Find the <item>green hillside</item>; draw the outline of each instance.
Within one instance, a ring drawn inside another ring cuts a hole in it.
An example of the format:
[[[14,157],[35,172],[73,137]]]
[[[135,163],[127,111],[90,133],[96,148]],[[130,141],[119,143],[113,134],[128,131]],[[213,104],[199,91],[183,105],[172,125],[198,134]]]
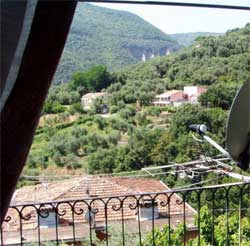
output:
[[[196,172],[190,166],[186,172],[187,176],[183,178],[175,170],[165,166],[174,163],[181,163],[199,159],[203,156],[218,156],[219,152],[208,143],[195,141],[190,131],[189,124],[206,124],[208,128],[208,135],[218,143],[225,148],[225,128],[229,109],[238,88],[245,81],[250,79],[250,23],[243,28],[229,31],[225,35],[216,37],[203,37],[197,38],[194,44],[168,56],[155,58],[148,61],[129,66],[118,72],[111,72],[101,65],[96,65],[87,70],[73,74],[72,79],[69,83],[54,86],[50,89],[26,164],[18,186],[28,185],[69,178],[73,175],[82,176],[87,174],[121,176],[147,177],[159,180],[171,188],[203,187],[209,185],[223,184],[243,181],[226,175],[211,172],[215,163],[211,164],[209,172]],[[200,237],[189,240],[187,245],[211,245],[213,240],[214,245],[223,246],[230,240],[230,245],[238,245],[239,239],[239,227],[241,231],[242,245],[249,246],[250,236],[250,226],[249,205],[249,187],[246,182],[242,193],[236,188],[220,190],[213,189],[213,198],[204,190],[189,191],[183,195],[183,201],[188,201],[192,207],[198,211],[196,218],[201,219],[200,228]],[[199,104],[186,104],[176,107],[169,105],[165,107],[156,107],[151,104],[156,94],[172,88],[179,89],[188,84],[192,85],[197,84],[208,86],[208,91],[199,98]],[[176,229],[166,226],[161,230],[156,227],[154,235],[155,245],[168,245],[168,231],[171,230],[171,245],[183,245],[183,224],[179,224]],[[82,95],[88,92],[104,90],[109,93],[109,97],[101,98],[95,100],[88,111],[83,109],[80,99]],[[121,233],[110,228],[112,245],[122,245]],[[232,162],[226,162],[232,166],[233,172],[249,176],[250,170],[242,171]],[[146,235],[142,234],[143,245],[152,245],[152,232]],[[153,177],[141,168],[163,165],[165,167],[153,171]],[[134,233],[129,239],[128,245],[134,245],[137,237]],[[101,109],[108,104],[109,114],[101,114]],[[213,236],[211,241],[211,225],[214,225]],[[104,245],[100,240],[96,245]],[[71,64],[74,69],[74,57]],[[228,237],[227,228],[231,231]],[[242,209],[238,210],[239,204]],[[196,137],[201,138],[197,133]]]
[[[146,166],[164,165],[169,162],[179,163],[197,159],[199,153],[193,143],[189,131],[189,125],[193,123],[205,123],[208,127],[210,136],[221,145],[225,145],[225,128],[228,111],[239,86],[245,81],[250,79],[250,23],[243,28],[229,31],[224,36],[198,38],[194,44],[168,56],[155,58],[150,61],[132,65],[112,74],[102,66],[95,66],[87,71],[74,74],[72,81],[69,83],[52,87],[48,95],[24,172],[25,175],[52,174],[62,170],[66,173],[105,173],[138,170]],[[162,108],[151,105],[155,95],[169,89],[182,89],[184,85],[196,85],[207,85],[209,90],[200,97],[200,105],[186,104],[179,107],[170,106]],[[83,109],[79,98],[86,92],[105,89],[111,95],[107,98],[95,101],[88,112]],[[108,105],[110,114],[104,115],[100,114],[103,105]],[[172,176],[167,176],[166,181],[171,186],[177,185]],[[211,155],[219,154],[211,147],[207,146]]]
[[[167,35],[152,25],[135,15],[128,12],[108,9],[88,4],[83,4],[79,3],[76,12],[70,31],[60,64],[53,83],[67,82],[70,79],[73,72],[89,69],[92,65],[101,64],[106,65],[108,69],[113,71],[121,68],[127,65],[136,63],[144,59],[149,59],[154,56],[165,55],[177,50],[180,46]]]
[[[138,80],[143,85],[147,80],[151,80],[159,81],[158,83],[165,88],[180,88],[184,85],[190,84],[211,85],[218,83],[236,83],[240,84],[247,79],[250,79],[250,23],[243,28],[229,31],[224,35],[215,37],[200,37],[196,39],[195,43],[191,46],[184,48],[177,52],[169,56],[161,57],[153,59],[145,63],[140,63],[126,68],[122,70],[120,76],[123,76],[127,82],[131,80]]]
[[[202,37],[213,36],[218,36],[223,35],[222,33],[218,33],[204,32],[192,32],[188,33],[183,33],[169,34],[170,38],[171,36],[173,40],[177,41],[180,45],[184,46],[188,46],[193,44],[196,38],[202,36]]]

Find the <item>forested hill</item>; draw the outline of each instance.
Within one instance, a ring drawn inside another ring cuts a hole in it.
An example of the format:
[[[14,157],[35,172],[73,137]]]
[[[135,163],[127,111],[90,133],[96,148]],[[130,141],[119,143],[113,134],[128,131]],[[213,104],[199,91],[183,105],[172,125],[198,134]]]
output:
[[[126,65],[134,64],[142,60],[147,60],[154,56],[169,54],[181,47],[167,35],[152,25],[135,15],[128,12],[108,9],[84,3],[79,3],[77,7],[75,15],[60,64],[53,83],[67,82],[70,79],[73,72],[89,69],[92,65],[101,64],[106,65],[108,69],[113,71],[121,68]]]
[[[74,74],[70,83],[51,87],[43,109],[42,115],[29,156],[24,174],[28,176],[37,176],[41,171],[50,175],[56,169],[65,168],[64,171],[77,169],[90,173],[107,173],[136,170],[148,166],[165,165],[170,162],[182,163],[200,158],[199,149],[192,147],[192,139],[189,133],[189,125],[195,123],[203,123],[207,125],[212,137],[220,144],[224,144],[226,118],[233,99],[239,86],[250,77],[250,23],[243,28],[229,31],[223,36],[198,38],[194,44],[168,56],[155,58],[143,63],[132,65],[118,72],[110,73],[104,66],[94,66],[90,70]],[[208,86],[208,91],[199,97],[200,105],[192,104],[186,104],[179,107],[168,106],[161,108],[152,105],[155,95],[172,88],[177,89],[189,84],[190,85],[198,84]],[[83,110],[81,103],[81,96],[87,92],[98,91],[105,89],[110,95],[106,98],[95,100],[88,111]],[[166,183],[172,187],[177,183],[170,174],[166,179]],[[109,114],[101,117],[102,110],[107,104],[109,108]],[[208,152],[214,156],[218,154],[212,147]],[[203,180],[210,179],[207,175]]]
[[[211,36],[218,36],[223,35],[223,33],[219,33],[203,32],[191,32],[189,33],[183,33],[169,34],[170,36],[171,37],[181,45],[183,46],[187,46],[192,45],[195,41],[196,38],[202,36],[202,37]]]
[[[146,81],[150,81],[150,84],[157,84],[159,88],[169,89],[174,88],[182,88],[184,85],[191,84],[210,85],[223,83],[224,85],[232,83],[236,84],[240,84],[244,81],[250,78],[250,22],[244,28],[228,31],[225,35],[214,37],[200,37],[196,39],[195,43],[191,46],[184,48],[170,56],[156,58],[144,63],[140,63],[126,68],[121,71],[121,77],[125,78],[125,81],[143,81],[141,83],[144,89]],[[139,89],[137,84],[137,86],[137,92]]]

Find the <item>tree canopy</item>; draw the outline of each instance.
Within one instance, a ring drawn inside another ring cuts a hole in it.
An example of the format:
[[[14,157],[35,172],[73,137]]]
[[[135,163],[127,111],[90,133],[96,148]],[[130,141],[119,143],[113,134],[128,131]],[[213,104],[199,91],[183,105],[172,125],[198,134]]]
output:
[[[100,91],[105,88],[109,86],[113,81],[113,79],[110,73],[108,72],[106,67],[101,65],[97,65],[85,72],[79,72],[75,73],[72,77],[72,81],[70,82],[70,86],[72,90],[76,90],[79,88],[83,88],[84,92],[96,91]]]

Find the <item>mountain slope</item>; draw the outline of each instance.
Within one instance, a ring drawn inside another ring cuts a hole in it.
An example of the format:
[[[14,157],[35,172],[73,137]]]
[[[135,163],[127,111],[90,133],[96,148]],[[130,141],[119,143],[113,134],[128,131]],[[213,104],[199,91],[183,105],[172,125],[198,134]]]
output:
[[[33,175],[41,170],[39,164],[42,160],[44,166],[72,168],[88,167],[95,167],[96,172],[122,171],[135,169],[150,164],[163,164],[169,161],[180,162],[194,159],[197,153],[193,152],[188,133],[188,126],[194,122],[206,123],[216,140],[223,145],[226,116],[228,112],[222,109],[228,109],[239,86],[245,81],[250,79],[250,23],[243,28],[236,30],[228,31],[225,35],[217,37],[204,37],[197,39],[195,44],[169,56],[159,57],[146,62],[130,66],[114,74],[115,82],[106,89],[110,94],[109,99],[110,117],[106,118],[95,115],[90,115],[82,112],[79,90],[72,90],[71,86],[64,85],[52,87],[46,102],[48,106],[57,110],[62,109],[67,112],[54,115],[43,115],[40,126],[37,130],[35,138],[26,166],[26,175]],[[210,108],[202,108],[196,105],[186,105],[182,108],[169,108],[167,118],[159,116],[161,109],[152,107],[152,101],[156,95],[170,89],[181,89],[187,84],[191,85],[198,84],[208,86],[208,92],[203,103]],[[97,113],[102,105],[101,101],[97,102],[91,113]],[[48,174],[52,169],[44,169]],[[171,121],[171,113],[175,118]],[[72,104],[68,107],[61,106]],[[173,113],[177,110],[177,114]]]
[[[152,25],[135,15],[124,11],[113,10],[83,3],[78,5],[64,51],[59,67],[54,80],[55,84],[62,81],[65,82],[71,78],[71,73],[81,70],[85,70],[96,64],[103,64],[107,66],[109,70],[114,70],[119,69],[126,65],[134,64],[142,60],[147,60],[154,56],[165,55],[177,50],[180,46],[168,36]]]
[[[169,35],[170,37],[181,45],[184,46],[188,46],[193,44],[196,38],[200,36],[204,37],[211,36],[218,36],[223,35],[222,33],[218,33],[202,32],[192,32],[188,33],[181,33],[171,34]]]
[[[142,85],[137,85],[136,92],[140,90],[140,86],[144,86],[145,81],[149,81],[153,85],[153,80],[168,89],[177,88],[182,88],[183,86],[188,84],[211,85],[215,83],[230,83],[241,84],[245,81],[250,79],[250,23],[247,23],[244,28],[228,31],[225,35],[214,37],[199,37],[192,46],[186,47],[175,53],[169,56],[156,58],[144,63],[140,63],[123,69],[120,73],[127,81],[138,81]],[[128,93],[119,88],[120,93],[127,95]]]

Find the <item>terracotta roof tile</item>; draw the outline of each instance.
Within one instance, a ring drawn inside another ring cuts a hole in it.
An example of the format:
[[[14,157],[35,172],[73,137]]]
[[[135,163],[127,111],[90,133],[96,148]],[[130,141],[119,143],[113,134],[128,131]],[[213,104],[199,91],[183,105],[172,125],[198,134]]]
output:
[[[59,213],[65,211],[66,213],[60,217],[68,221],[72,221],[72,215],[71,206],[74,206],[75,211],[74,218],[75,223],[86,223],[84,215],[88,209],[87,204],[83,202],[83,200],[92,201],[91,207],[93,211],[96,211],[95,220],[101,222],[105,221],[105,207],[103,201],[107,204],[107,220],[121,220],[122,216],[122,211],[120,208],[120,199],[123,200],[123,215],[124,219],[133,219],[137,218],[138,209],[136,207],[136,198],[139,199],[139,193],[161,192],[165,191],[169,188],[159,181],[154,179],[132,178],[115,177],[83,176],[85,177],[75,178],[59,182],[54,182],[43,185],[39,185],[24,187],[18,190],[12,200],[12,204],[17,204],[21,202],[40,202],[76,200],[82,200],[78,202],[71,202],[71,205],[65,202],[61,203],[58,208]],[[169,208],[171,216],[182,214],[184,208],[183,204],[178,205],[178,200],[182,200],[177,195],[173,194],[169,204],[167,203],[168,199],[166,195],[158,195],[156,199],[158,202],[158,210],[160,214],[167,214]],[[27,207],[24,211],[25,215],[31,215],[31,219],[23,221],[23,229],[29,229],[37,227],[37,215],[33,207]],[[18,224],[19,219],[16,211],[9,209],[8,213],[13,219],[10,224],[4,226],[6,230],[17,230],[19,223]],[[196,212],[193,208],[186,203],[186,215],[194,216]],[[119,196],[119,199],[115,198],[106,198],[102,201],[97,199],[101,197],[109,197],[112,196]],[[134,194],[135,197],[124,197],[129,194]],[[83,212],[78,215],[82,208]],[[143,202],[142,198],[139,202]]]

